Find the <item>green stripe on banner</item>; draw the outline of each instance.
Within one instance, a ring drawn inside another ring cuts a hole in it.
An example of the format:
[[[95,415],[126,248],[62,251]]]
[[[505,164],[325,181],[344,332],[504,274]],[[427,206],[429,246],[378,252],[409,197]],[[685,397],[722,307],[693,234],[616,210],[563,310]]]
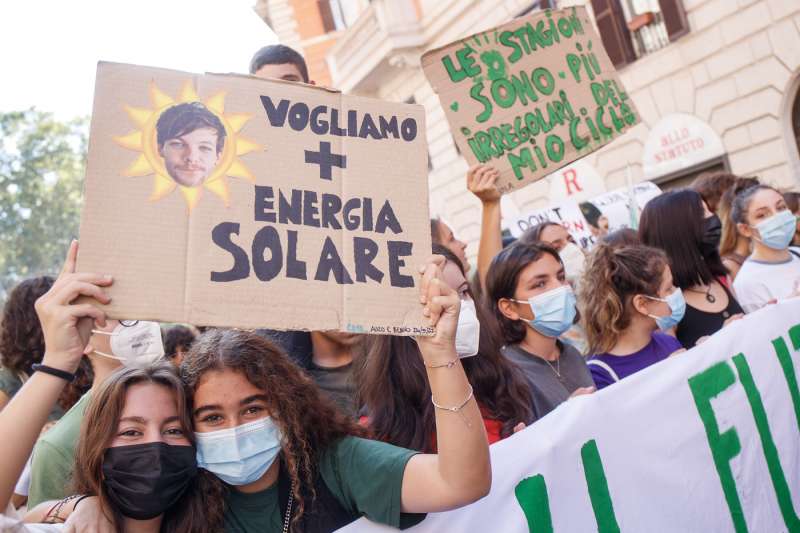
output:
[[[776,445],[772,436],[767,417],[760,393],[755,384],[750,368],[744,355],[740,353],[732,358],[737,369],[741,383],[745,390],[757,427],[764,453],[783,519],[789,531],[793,533],[800,532],[800,520],[794,510],[791,495],[780,461]]]
[[[608,488],[606,477],[595,439],[584,444],[581,450],[581,454],[585,476],[593,510],[598,528],[598,533],[619,533],[620,529],[615,516],[612,502]]]
[[[525,515],[530,533],[553,533],[552,519],[550,513],[549,502],[545,480],[541,474],[531,477],[525,478],[516,485],[515,490],[515,495],[517,500]]]
[[[800,431],[800,390],[798,390],[798,384],[793,362],[790,355],[787,345],[783,337],[778,337],[772,341],[773,346],[787,382],[793,405],[798,427]],[[792,340],[796,350],[798,349],[797,342],[799,340],[792,336]],[[790,330],[791,335],[797,327]]]
[[[731,516],[736,533],[747,533],[748,529],[739,497],[736,488],[735,480],[730,465],[730,460],[741,452],[741,442],[734,427],[721,433],[710,401],[737,382],[733,371],[726,362],[722,361],[691,377],[688,381],[700,418],[704,426],[709,446]]]

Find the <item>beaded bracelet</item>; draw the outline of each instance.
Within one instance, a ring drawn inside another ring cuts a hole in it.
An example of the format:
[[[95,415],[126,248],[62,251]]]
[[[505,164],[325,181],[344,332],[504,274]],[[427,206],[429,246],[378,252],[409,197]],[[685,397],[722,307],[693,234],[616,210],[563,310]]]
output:
[[[472,427],[470,423],[461,411],[474,396],[474,391],[472,386],[470,384],[469,388],[469,392],[466,398],[460,405],[452,407],[443,406],[436,403],[432,396],[431,401],[435,408],[459,414],[467,425],[468,427]]]

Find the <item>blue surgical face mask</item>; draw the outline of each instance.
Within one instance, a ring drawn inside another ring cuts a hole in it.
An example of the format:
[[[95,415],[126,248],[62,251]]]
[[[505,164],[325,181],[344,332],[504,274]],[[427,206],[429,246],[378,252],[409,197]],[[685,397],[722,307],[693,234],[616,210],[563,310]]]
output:
[[[281,433],[270,417],[232,428],[203,433],[195,433],[196,441],[198,466],[212,473],[228,484],[238,486],[250,484],[260,479],[273,463],[281,449]]]
[[[669,295],[663,299],[645,295],[645,297],[652,300],[666,303],[669,307],[671,311],[670,315],[662,317],[654,315],[646,315],[655,320],[659,328],[663,331],[669,330],[678,324],[684,316],[686,307],[686,303],[681,289],[677,288]]]
[[[532,320],[527,321],[528,325],[541,334],[548,337],[558,337],[568,330],[573,324],[576,314],[576,298],[569,284],[557,288],[530,298],[526,301],[511,300],[520,303],[528,303],[534,316]]]
[[[771,249],[779,250],[783,250],[787,249],[795,234],[796,230],[796,216],[787,209],[778,212],[774,215],[760,222],[752,227],[758,231],[760,238],[756,239]]]

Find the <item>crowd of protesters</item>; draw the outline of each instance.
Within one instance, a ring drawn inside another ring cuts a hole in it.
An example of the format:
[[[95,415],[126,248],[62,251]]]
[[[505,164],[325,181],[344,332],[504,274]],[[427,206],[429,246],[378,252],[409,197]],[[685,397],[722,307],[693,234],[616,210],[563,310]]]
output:
[[[592,394],[670,357],[682,355],[745,314],[797,294],[800,269],[797,193],[784,193],[756,179],[724,173],[701,175],[689,189],[666,192],[645,204],[637,227],[599,233],[591,249],[582,249],[563,225],[545,221],[512,243],[502,237],[498,170],[484,164],[469,169],[465,185],[482,202],[481,232],[475,265],[467,261],[466,246],[443,220],[431,219],[432,257],[417,273],[421,309],[436,332],[432,337],[369,336],[326,331],[296,332],[223,330],[110,319],[78,296],[108,303],[109,276],[74,272],[79,243],[73,241],[60,276],[23,280],[8,295],[0,326],[0,457],[0,505],[7,511],[1,519],[33,531],[276,531],[332,531],[362,516],[401,529],[417,523],[428,513],[466,506],[487,494],[491,485],[489,445],[531,426],[576,396]],[[261,49],[251,62],[251,75],[310,83],[303,58],[285,46]],[[14,521],[25,510],[27,526]]]

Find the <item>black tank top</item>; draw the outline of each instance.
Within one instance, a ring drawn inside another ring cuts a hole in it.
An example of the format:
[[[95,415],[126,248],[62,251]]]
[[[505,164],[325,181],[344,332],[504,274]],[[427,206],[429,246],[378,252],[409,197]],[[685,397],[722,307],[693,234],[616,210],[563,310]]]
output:
[[[341,528],[359,518],[359,514],[348,511],[336,498],[323,480],[322,475],[318,473],[314,485],[316,496],[312,503],[310,490],[306,487],[302,487],[300,491],[305,503],[304,513],[296,526],[290,528],[291,533],[329,533]],[[291,486],[291,479],[282,460],[278,480],[279,501],[283,519],[287,507],[289,494]],[[295,501],[292,512],[294,517],[297,509]],[[336,469],[335,474],[339,476],[338,465],[334,464]]]
[[[735,299],[733,295],[724,284],[720,283],[728,298],[728,304],[726,308],[721,311],[714,313],[702,311],[687,304],[684,317],[678,325],[676,333],[677,338],[686,349],[691,349],[700,338],[711,335],[722,329],[725,321],[732,316],[743,312],[742,308]]]

